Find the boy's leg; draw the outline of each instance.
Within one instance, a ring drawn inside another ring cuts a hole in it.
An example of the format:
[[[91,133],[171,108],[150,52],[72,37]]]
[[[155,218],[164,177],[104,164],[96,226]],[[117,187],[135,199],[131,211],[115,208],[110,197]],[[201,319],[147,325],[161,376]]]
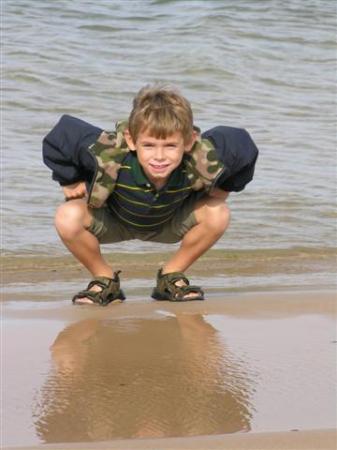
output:
[[[55,225],[58,233],[63,242],[70,251],[75,257],[79,261],[85,266],[94,277],[101,276],[112,278],[113,274],[112,268],[110,267],[101,254],[99,240],[91,233],[87,229],[90,225],[92,220],[92,216],[88,208],[85,200],[79,199],[75,199],[67,202],[61,205],[56,212],[55,221]],[[81,303],[93,303],[88,299],[81,299]],[[101,289],[94,286],[92,290],[99,290]]]
[[[113,273],[111,268],[103,258],[100,251],[100,245],[97,238],[86,229],[91,225],[92,217],[85,201],[80,199],[69,201],[61,205],[56,212],[55,221],[56,228],[59,235],[66,246],[71,252],[89,271],[94,276],[102,276],[111,277]]]
[[[208,196],[197,202],[194,212],[197,224],[190,229],[185,235],[182,240],[180,247],[176,252],[163,267],[163,274],[174,272],[183,272],[189,267],[204,253],[213,246],[216,241],[221,237],[228,227],[230,219],[230,211],[223,199],[216,198]],[[193,298],[193,294],[188,294],[189,297]]]

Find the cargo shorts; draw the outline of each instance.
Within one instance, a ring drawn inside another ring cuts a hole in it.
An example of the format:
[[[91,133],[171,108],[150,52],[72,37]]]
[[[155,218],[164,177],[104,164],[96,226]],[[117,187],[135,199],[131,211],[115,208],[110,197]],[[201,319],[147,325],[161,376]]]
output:
[[[87,230],[97,237],[98,241],[102,244],[115,243],[123,241],[136,239],[144,241],[149,241],[163,243],[175,243],[181,241],[184,236],[191,228],[197,224],[194,211],[197,201],[201,200],[205,194],[202,192],[193,192],[183,203],[169,220],[157,229],[152,231],[140,229],[126,224],[113,213],[108,206],[91,210],[93,218],[91,223]]]

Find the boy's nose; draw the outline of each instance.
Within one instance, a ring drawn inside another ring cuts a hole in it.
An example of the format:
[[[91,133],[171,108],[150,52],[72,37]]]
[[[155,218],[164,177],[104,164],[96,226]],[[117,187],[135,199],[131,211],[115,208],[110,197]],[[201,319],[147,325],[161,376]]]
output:
[[[155,159],[158,160],[163,160],[165,159],[164,150],[162,147],[157,147],[156,150],[155,155]]]

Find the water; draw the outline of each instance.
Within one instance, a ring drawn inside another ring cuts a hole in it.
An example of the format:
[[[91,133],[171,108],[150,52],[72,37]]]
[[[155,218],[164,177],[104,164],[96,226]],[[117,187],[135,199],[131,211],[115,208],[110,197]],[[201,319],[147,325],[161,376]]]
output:
[[[277,313],[271,318],[247,317],[232,317],[227,309],[227,313],[203,315],[153,310],[151,316],[112,319],[108,312],[100,319],[91,317],[73,322],[58,320],[50,316],[42,319],[13,316],[4,320],[6,343],[3,359],[9,375],[4,380],[4,409],[3,444],[9,446],[25,446],[46,443],[102,441],[120,438],[139,438],[205,435],[251,431],[260,432],[334,428],[336,421],[334,374],[335,374],[334,317],[303,312],[280,318]],[[21,358],[12,358],[15,353]]]
[[[191,102],[195,116],[195,123],[204,129],[220,124],[247,128],[260,150],[255,179],[242,193],[229,196],[233,217],[231,228],[215,247],[223,249],[290,249],[297,246],[308,248],[330,248],[336,245],[336,175],[335,171],[336,155],[336,4],[331,1],[307,1],[291,0],[287,2],[233,1],[114,0],[95,2],[83,0],[79,2],[30,0],[7,0],[2,4],[3,18],[4,107],[2,141],[4,151],[2,160],[4,228],[2,241],[5,252],[12,254],[66,254],[53,228],[53,212],[64,197],[41,160],[41,140],[63,113],[75,115],[106,129],[112,129],[115,121],[128,116],[133,96],[144,84],[159,81],[176,85]],[[151,251],[162,247],[133,242],[114,246],[118,251]]]

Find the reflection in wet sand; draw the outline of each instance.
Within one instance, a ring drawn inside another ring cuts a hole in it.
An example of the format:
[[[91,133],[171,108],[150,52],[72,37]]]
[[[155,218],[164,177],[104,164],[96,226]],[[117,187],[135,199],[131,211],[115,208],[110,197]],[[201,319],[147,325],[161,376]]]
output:
[[[34,408],[35,425],[39,436],[44,443],[106,440],[118,438],[186,436],[246,431],[250,430],[251,407],[249,403],[249,384],[244,375],[244,368],[226,349],[218,337],[218,332],[198,314],[184,314],[176,317],[167,317],[160,320],[149,319],[85,320],[68,326],[57,337],[51,349],[54,367],[40,393]]]

